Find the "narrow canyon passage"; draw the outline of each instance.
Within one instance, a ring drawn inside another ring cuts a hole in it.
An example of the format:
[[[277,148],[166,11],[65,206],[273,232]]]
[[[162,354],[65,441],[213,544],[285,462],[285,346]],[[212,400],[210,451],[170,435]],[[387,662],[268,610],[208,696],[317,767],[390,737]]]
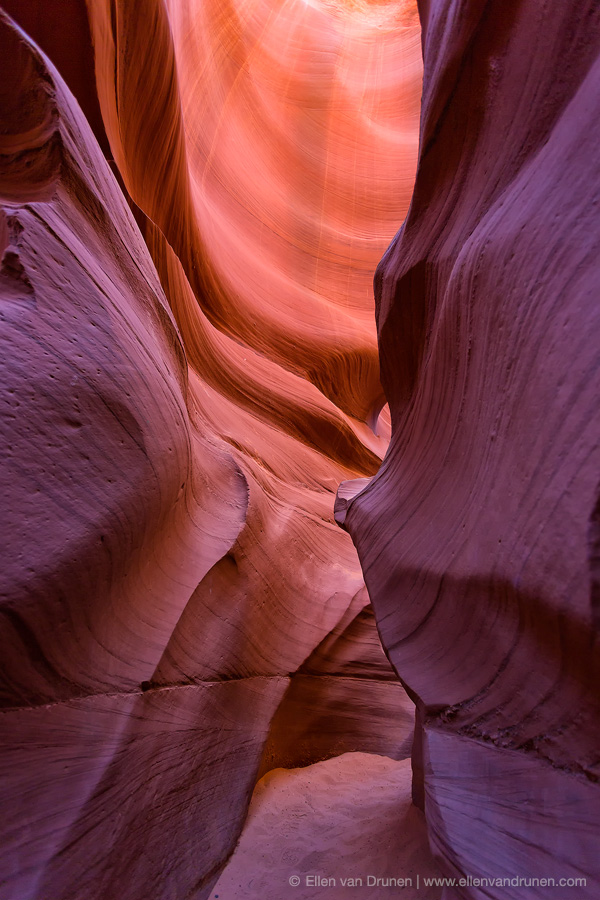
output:
[[[8,737],[6,845],[12,848],[2,883],[10,898],[172,897],[204,896],[236,843],[256,779],[278,767],[308,766],[342,753],[350,766],[358,750],[367,792],[384,756],[406,761],[411,751],[414,709],[383,652],[353,542],[333,521],[334,494],[341,481],[375,474],[389,441],[389,420],[379,380],[372,286],[373,271],[408,209],[416,164],[422,69],[418,15],[415,3],[353,4],[286,2],[147,2],[92,2],[64,4],[76,41],[69,41],[41,4],[4,6],[49,56],[48,60],[6,19],[3,25],[5,156],[5,277],[16,314],[6,360],[20,419],[11,438],[16,475],[9,504],[17,525],[8,538],[3,635],[3,695]],[[19,554],[10,546],[25,530],[36,551],[25,582],[17,576]],[[26,769],[9,766],[15,741],[24,749]],[[36,513],[19,516],[19,505],[34,489]],[[38,800],[29,803],[22,772],[35,779]],[[27,360],[28,377],[16,378],[17,354]],[[58,75],[62,70],[81,105],[81,111]],[[407,762],[402,769],[405,802],[409,786]],[[33,472],[22,467],[31,447]]]
[[[0,900],[298,900],[405,897],[409,900],[596,900],[600,895],[599,419],[600,323],[600,5],[588,0],[297,0],[0,0],[0,348],[2,563],[0,567]]]

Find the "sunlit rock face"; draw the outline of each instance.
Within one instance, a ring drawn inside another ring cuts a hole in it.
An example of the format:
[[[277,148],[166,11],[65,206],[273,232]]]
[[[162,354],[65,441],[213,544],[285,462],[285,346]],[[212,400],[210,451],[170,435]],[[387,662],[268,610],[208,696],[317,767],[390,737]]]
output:
[[[408,206],[414,173],[421,68],[419,34],[414,5],[403,2],[364,10],[303,2],[168,2],[168,12],[159,0],[146,4],[144,29],[132,4],[116,3],[112,17],[107,3],[94,0],[89,3],[101,105],[113,153],[132,198],[163,232],[178,257],[203,312],[221,331],[314,384],[343,411],[360,420],[372,421],[383,404],[373,316],[372,273]]]
[[[368,283],[373,268],[407,207],[415,163],[420,66],[419,30],[409,6],[363,8],[299,5],[145,4],[89,2],[87,27],[78,4],[65,4],[64,40],[94,40],[96,107],[84,55],[70,77],[111,166],[53,64],[6,20],[0,23],[0,150],[3,446],[0,693],[3,708],[0,851],[3,898],[10,900],[205,897],[236,842],[256,776],[274,766],[305,764],[352,749],[402,757],[411,751],[412,707],[381,648],[355,549],[333,520],[333,498],[339,481],[375,474],[387,445],[386,418],[370,430],[382,401]],[[62,67],[69,56],[40,4],[9,5]]]
[[[356,541],[383,641],[396,668],[418,700],[423,728],[415,761],[433,845],[451,876],[588,878],[587,888],[564,888],[564,897],[595,896],[600,889],[597,843],[600,826],[598,668],[598,457],[599,279],[600,8],[596,2],[516,3],[432,0],[422,4],[425,65],[419,165],[410,214],[376,272],[376,300],[383,383],[391,408],[393,436],[384,464],[369,485],[345,486],[338,513]],[[546,889],[513,885],[447,889],[446,898],[543,896]]]

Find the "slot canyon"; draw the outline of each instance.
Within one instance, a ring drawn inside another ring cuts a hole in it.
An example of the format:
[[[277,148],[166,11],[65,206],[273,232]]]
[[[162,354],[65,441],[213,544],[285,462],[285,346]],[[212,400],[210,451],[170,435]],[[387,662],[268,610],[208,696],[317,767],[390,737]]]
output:
[[[0,616],[0,900],[537,900],[600,900],[600,4],[594,0],[0,0],[0,286],[2,426]]]

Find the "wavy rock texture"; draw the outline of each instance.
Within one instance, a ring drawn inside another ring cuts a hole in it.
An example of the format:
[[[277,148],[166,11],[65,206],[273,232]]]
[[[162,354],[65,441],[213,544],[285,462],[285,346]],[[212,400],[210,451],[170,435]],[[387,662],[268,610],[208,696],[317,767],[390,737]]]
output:
[[[316,385],[335,405],[358,420],[374,420],[383,403],[371,298],[372,271],[408,205],[412,185],[421,70],[415,4],[395,3],[372,16],[317,3],[254,0],[250,3],[174,1],[149,0],[144,30],[132,4],[102,0],[89,0],[100,100],[113,153],[132,198],[159,227],[179,258],[192,288],[209,320],[238,341]],[[286,378],[281,385],[284,395],[312,397],[307,385]],[[156,66],[157,54],[166,62]]]
[[[345,486],[338,515],[355,539],[384,644],[394,665],[418,703],[422,726],[414,768],[424,774],[424,801],[432,844],[450,875],[588,877],[588,888],[562,888],[561,898],[596,896],[600,888],[597,842],[600,825],[598,667],[598,462],[599,271],[600,9],[595,2],[546,3],[530,0],[509,4],[479,0],[432,0],[422,3],[425,72],[418,172],[410,213],[376,272],[376,300],[383,383],[391,408],[393,435],[385,462],[371,483]],[[524,887],[447,889],[447,898],[521,897]],[[544,897],[547,889],[530,887],[526,896]]]
[[[205,897],[236,842],[258,772],[276,765],[299,765],[349,750],[369,750],[399,758],[410,752],[412,707],[382,651],[354,547],[332,521],[333,496],[339,480],[373,475],[387,444],[385,415],[376,436],[369,427],[382,404],[374,334],[369,324],[368,275],[406,208],[416,153],[415,121],[420,75],[418,27],[405,6],[370,12],[304,5],[147,3],[141,18],[130,3],[89,1],[89,33],[75,3],[63,5],[78,40],[94,39],[97,95],[105,132],[95,117],[85,52],[72,81],[99,139],[111,148],[116,181],[78,105],[51,63],[9,21],[0,21],[0,149],[3,444],[9,449],[1,490],[5,515],[0,616],[2,732],[2,896],[8,900]],[[14,11],[62,66],[70,58],[39,3]]]

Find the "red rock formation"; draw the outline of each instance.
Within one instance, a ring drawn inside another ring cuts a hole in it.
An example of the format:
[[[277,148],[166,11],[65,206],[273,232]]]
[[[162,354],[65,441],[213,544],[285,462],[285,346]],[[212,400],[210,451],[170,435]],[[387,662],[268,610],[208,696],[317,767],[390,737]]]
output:
[[[378,269],[375,285],[383,383],[394,423],[391,446],[378,475],[367,485],[345,486],[338,513],[356,542],[384,644],[393,663],[418,702],[422,720],[422,755],[415,768],[424,770],[425,807],[432,844],[450,875],[587,878],[587,888],[562,888],[561,898],[596,896],[600,888],[597,843],[600,827],[597,590],[599,270],[600,8],[593,0],[555,4],[526,0],[509,5],[494,0],[432,0],[422,3],[425,67],[418,174],[409,215]],[[447,898],[547,896],[545,888],[457,887],[446,891]]]
[[[2,7],[39,46],[53,62],[73,93],[106,156],[110,156],[110,149],[105,131],[97,95],[94,67],[94,57],[86,4],[85,0],[53,0],[51,14],[47,3],[42,0],[2,0]]]
[[[146,7],[147,23],[141,29],[136,9],[125,2],[89,1],[101,107],[114,156],[131,197],[160,229],[177,255],[198,302],[212,323],[244,345],[275,361],[284,394],[308,393],[305,385],[292,391],[279,367],[309,379],[336,405],[359,420],[374,420],[383,402],[372,313],[371,284],[373,270],[408,203],[412,184],[421,69],[413,4],[393,4],[389,22],[356,18],[298,1],[291,3],[172,2],[168,14],[162,0],[151,0]],[[262,396],[265,372],[257,376]],[[296,418],[286,409],[286,420]]]
[[[280,43],[284,20],[253,47],[256,69],[237,58],[269,8],[202,8],[194,20],[187,5],[145,4],[143,20],[131,18],[133,4],[93,2],[89,5],[100,107],[117,170],[143,237],[83,115],[52,64],[4,19],[0,24],[0,148],[1,248],[3,441],[10,451],[3,473],[3,548],[0,656],[2,714],[2,891],[7,900],[205,897],[235,843],[260,766],[303,763],[352,748],[406,755],[410,704],[379,647],[356,552],[332,519],[334,490],[341,479],[374,474],[386,447],[385,426],[376,437],[365,422],[381,403],[374,335],[368,325],[367,275],[407,206],[419,70],[415,26],[403,27],[407,64],[377,70],[373,21],[362,39],[348,17],[306,7],[310,28],[297,8],[289,31],[299,48],[295,81],[286,74],[291,51]],[[258,120],[272,128],[284,108],[298,127],[272,173]],[[317,39],[313,17],[328,24],[329,65],[312,73],[306,43]],[[233,134],[215,122],[214,111],[228,91]],[[236,48],[240,97],[232,93],[231,38],[246,21]],[[372,108],[353,145],[347,121],[356,122],[365,95]],[[56,49],[31,5],[29,19],[41,44]],[[303,155],[312,188],[289,177]],[[211,48],[201,48],[205,15],[212,15]],[[384,28],[390,55],[399,40],[394,28]],[[284,726],[298,715],[295,747]],[[247,92],[259,88],[262,101],[249,106]],[[332,183],[345,194],[326,203]],[[227,147],[237,140],[237,166]],[[387,99],[380,120],[376,96]]]

